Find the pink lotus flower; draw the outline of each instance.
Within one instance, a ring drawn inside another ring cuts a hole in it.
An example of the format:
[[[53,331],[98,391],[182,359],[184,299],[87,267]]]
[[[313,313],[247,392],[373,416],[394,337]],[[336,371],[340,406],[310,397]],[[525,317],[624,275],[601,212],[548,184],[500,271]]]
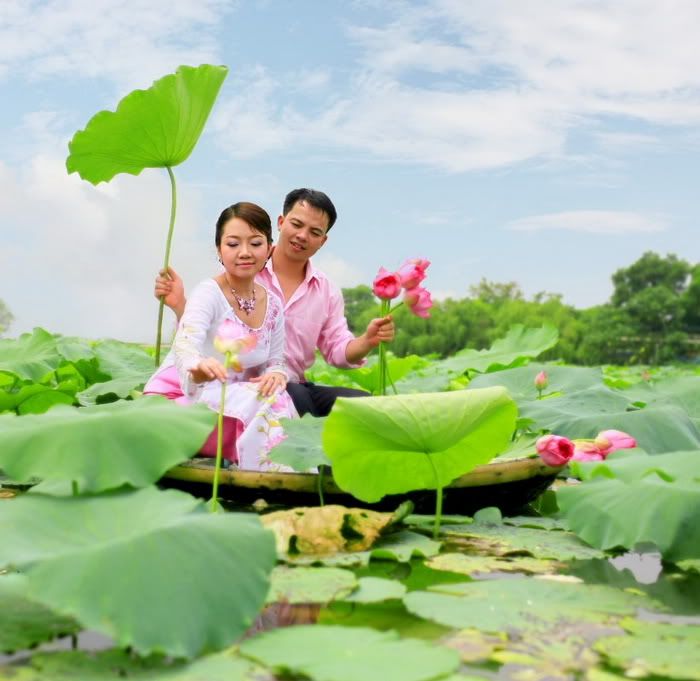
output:
[[[418,286],[426,277],[425,271],[430,264],[430,261],[423,259],[413,258],[408,260],[396,271],[401,280],[401,285],[406,289],[412,289]]]
[[[219,326],[215,337],[213,341],[214,347],[223,354],[230,353],[237,358],[238,354],[243,354],[255,348],[257,344],[257,336],[250,334],[245,334],[243,329],[231,319],[225,319]]]
[[[379,271],[374,280],[373,285],[373,291],[374,295],[383,300],[390,300],[397,297],[401,291],[402,286],[400,277],[397,273],[388,271],[384,268],[380,267]]]
[[[536,443],[536,448],[540,456],[544,463],[550,466],[563,466],[574,456],[574,443],[565,437],[549,434],[538,439]]]
[[[632,448],[636,447],[637,443],[634,437],[624,432],[616,430],[607,430],[599,433],[593,442],[597,447],[601,453],[605,456],[619,449]]]
[[[601,451],[595,443],[588,440],[573,440],[575,449],[572,460],[584,462],[591,461],[601,461],[605,459],[605,455]]]
[[[544,390],[549,384],[548,374],[544,371],[540,371],[536,376],[534,380],[534,384],[537,390],[540,391]]]
[[[424,288],[418,286],[414,288],[406,290],[404,296],[404,302],[411,310],[416,315],[423,318],[429,318],[430,314],[429,311],[433,304],[430,293]]]

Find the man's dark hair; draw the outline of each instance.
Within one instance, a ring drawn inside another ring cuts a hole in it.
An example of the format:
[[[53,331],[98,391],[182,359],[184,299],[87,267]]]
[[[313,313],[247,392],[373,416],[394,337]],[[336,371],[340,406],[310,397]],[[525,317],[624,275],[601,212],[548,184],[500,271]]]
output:
[[[328,218],[328,226],[326,231],[329,231],[336,221],[337,217],[337,213],[334,205],[328,196],[324,193],[320,191],[308,188],[299,188],[289,192],[285,198],[283,209],[283,215],[287,215],[298,202],[305,202],[315,208],[325,213]]]

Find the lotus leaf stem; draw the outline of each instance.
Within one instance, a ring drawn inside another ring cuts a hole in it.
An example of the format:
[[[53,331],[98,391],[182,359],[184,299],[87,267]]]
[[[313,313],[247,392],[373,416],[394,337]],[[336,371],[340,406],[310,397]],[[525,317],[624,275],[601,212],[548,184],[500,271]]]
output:
[[[169,175],[171,186],[171,208],[169,229],[166,241],[164,264],[164,269],[167,273],[168,268],[175,221],[177,201],[176,184],[175,177],[170,166],[166,166]],[[155,352],[155,364],[157,368],[160,364],[160,355],[162,339],[162,327],[164,308],[164,296],[160,297],[158,317],[156,345]]]
[[[323,465],[319,465],[318,469],[317,488],[319,499],[319,503],[322,508],[325,505],[323,491],[324,468]]]
[[[440,481],[439,475],[434,463],[429,453],[425,452],[433,470],[435,480],[436,498],[436,503],[433,532],[433,539],[436,540],[438,539],[441,521],[443,498],[443,487]]]

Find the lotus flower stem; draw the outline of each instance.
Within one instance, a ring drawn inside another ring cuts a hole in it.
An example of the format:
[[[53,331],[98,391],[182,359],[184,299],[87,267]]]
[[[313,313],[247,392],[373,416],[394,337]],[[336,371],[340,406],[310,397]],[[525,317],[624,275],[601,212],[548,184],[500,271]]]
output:
[[[383,396],[386,395],[387,377],[387,370],[386,345],[382,340],[379,344],[379,394]],[[381,304],[381,316],[384,317],[389,313],[390,305],[390,301],[388,300],[382,299]]]
[[[319,497],[319,504],[322,508],[325,505],[324,500],[323,489],[324,469],[321,464],[318,468],[317,489]]]
[[[439,534],[442,513],[443,495],[443,487],[440,481],[439,475],[434,463],[428,452],[425,453],[432,467],[435,479],[436,499],[436,504],[434,520],[433,535],[433,539],[437,541]]]
[[[164,263],[164,269],[166,272],[169,266],[169,261],[176,214],[177,198],[175,177],[170,166],[165,166],[170,178],[171,186],[171,208],[169,229],[166,241],[166,245]],[[157,368],[160,364],[160,354],[162,338],[162,327],[164,308],[164,297],[161,296],[159,306],[156,343],[155,354],[155,364]]]
[[[78,496],[79,494],[78,482],[74,479],[71,483],[72,491],[72,495],[74,496]]]
[[[223,443],[223,414],[227,385],[227,381],[222,382],[221,395],[217,424],[217,445],[214,476],[212,488],[211,513],[217,512],[219,508],[218,499],[218,490],[219,478],[221,467]],[[231,351],[225,353],[224,368],[227,373],[231,357]]]

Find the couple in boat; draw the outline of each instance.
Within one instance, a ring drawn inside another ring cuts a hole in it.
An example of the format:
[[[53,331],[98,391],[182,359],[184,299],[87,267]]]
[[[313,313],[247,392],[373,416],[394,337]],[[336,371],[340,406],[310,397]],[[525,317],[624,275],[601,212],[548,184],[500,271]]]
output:
[[[183,283],[172,268],[157,278],[155,292],[178,315],[178,327],[170,354],[144,387],[144,394],[162,394],[181,403],[203,402],[216,412],[220,407],[222,381],[227,382],[224,410],[224,457],[245,470],[285,470],[268,459],[268,451],[284,437],[279,418],[328,415],[337,396],[363,396],[367,393],[346,388],[321,386],[306,382],[304,373],[314,361],[317,347],[330,365],[348,368],[360,366],[373,348],[394,338],[394,323],[389,316],[372,320],[362,335],[355,337],[348,328],[341,291],[311,264],[310,258],[323,246],[338,214],[326,193],[304,188],[289,192],[277,221],[279,233],[277,245],[273,247],[271,217],[257,205],[242,201],[223,210],[216,224],[215,243],[223,272],[196,285],[186,302]],[[233,365],[225,370],[220,336],[240,341],[241,351]],[[212,433],[200,453],[214,456],[216,449],[216,432]]]

